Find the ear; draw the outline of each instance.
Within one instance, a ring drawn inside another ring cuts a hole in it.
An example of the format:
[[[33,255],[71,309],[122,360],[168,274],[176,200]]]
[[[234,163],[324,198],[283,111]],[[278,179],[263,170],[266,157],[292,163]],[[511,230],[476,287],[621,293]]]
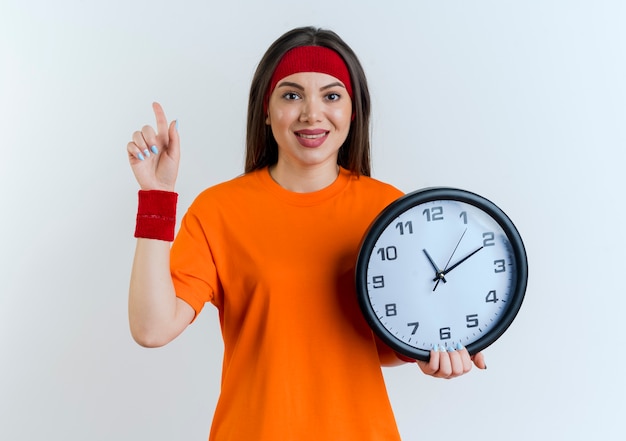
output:
[[[268,113],[265,120],[266,125],[271,125],[271,121],[269,113]]]

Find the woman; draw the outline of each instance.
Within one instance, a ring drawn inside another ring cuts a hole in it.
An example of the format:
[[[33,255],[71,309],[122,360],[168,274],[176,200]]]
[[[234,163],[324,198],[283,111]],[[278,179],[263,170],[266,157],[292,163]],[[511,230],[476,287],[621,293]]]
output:
[[[209,440],[361,440],[399,440],[399,436],[385,388],[380,366],[406,362],[375,338],[359,312],[354,288],[354,267],[361,238],[377,213],[403,193],[391,186],[370,178],[369,131],[370,99],[364,72],[354,53],[334,32],[307,27],[290,30],[270,46],[257,68],[251,86],[247,123],[246,174],[203,191],[188,209],[173,245],[176,201],[175,185],[179,158],[179,139],[176,122],[168,124],[161,106],[154,103],[158,131],[148,126],[135,133],[127,147],[131,167],[140,185],[136,235],[138,239],[131,279],[129,306],[131,333],[140,345],[151,347],[164,345],[181,333],[209,301],[218,308],[224,343],[222,386]],[[450,352],[431,351],[430,363],[417,363],[425,373],[449,379],[470,371],[472,361],[465,348]],[[473,363],[484,369],[483,355],[477,354]]]

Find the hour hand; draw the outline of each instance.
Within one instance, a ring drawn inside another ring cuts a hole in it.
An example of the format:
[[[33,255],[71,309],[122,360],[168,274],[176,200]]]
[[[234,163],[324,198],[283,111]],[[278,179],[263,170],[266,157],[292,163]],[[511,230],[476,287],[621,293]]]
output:
[[[444,276],[445,274],[444,272],[440,270],[432,258],[429,254],[426,249],[423,249],[423,251],[433,268],[434,268],[436,275],[435,279],[433,279],[433,281],[437,280],[441,280],[445,283],[447,282]]]

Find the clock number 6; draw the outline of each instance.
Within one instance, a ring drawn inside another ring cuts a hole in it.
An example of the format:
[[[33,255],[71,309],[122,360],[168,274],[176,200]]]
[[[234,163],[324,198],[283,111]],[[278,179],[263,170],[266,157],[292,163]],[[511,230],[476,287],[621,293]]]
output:
[[[446,340],[451,338],[451,328],[449,327],[445,327],[440,329],[440,339],[442,340]]]

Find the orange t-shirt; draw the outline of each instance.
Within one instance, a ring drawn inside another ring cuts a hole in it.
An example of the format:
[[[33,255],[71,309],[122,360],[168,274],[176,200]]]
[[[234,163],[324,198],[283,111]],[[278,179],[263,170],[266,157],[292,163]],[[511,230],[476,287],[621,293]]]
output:
[[[362,316],[356,300],[354,271],[360,240],[379,211],[403,194],[396,188],[368,177],[356,177],[342,168],[337,180],[327,188],[311,193],[292,193],[274,182],[266,168],[239,177],[206,190],[194,201],[184,218],[171,252],[171,270],[177,296],[189,303],[198,314],[207,301],[218,308],[224,347],[221,389],[209,440],[214,441],[396,441],[400,439],[385,387],[374,336]]]

